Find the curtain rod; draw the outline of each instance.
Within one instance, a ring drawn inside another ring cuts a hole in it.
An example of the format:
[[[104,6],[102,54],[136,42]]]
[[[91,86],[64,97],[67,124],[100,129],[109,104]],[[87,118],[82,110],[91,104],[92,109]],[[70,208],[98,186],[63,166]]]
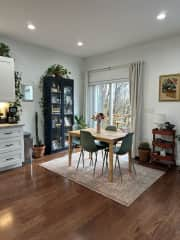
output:
[[[114,69],[121,68],[129,67],[129,64],[124,64],[122,65],[118,65],[112,66],[101,68],[89,70],[88,73],[96,72],[105,71],[109,71]]]

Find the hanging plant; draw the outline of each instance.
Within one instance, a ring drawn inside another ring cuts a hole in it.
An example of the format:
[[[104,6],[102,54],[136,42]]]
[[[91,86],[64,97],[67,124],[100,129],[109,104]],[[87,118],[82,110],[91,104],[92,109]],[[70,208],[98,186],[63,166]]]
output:
[[[15,72],[15,102],[10,103],[11,108],[12,107],[16,107],[17,108],[16,119],[18,121],[20,120],[20,116],[22,111],[22,99],[23,95],[21,91],[22,82],[22,78],[21,73],[17,72]]]
[[[71,72],[67,70],[64,66],[58,64],[54,64],[50,66],[45,72],[40,79],[40,82],[39,86],[41,93],[42,96],[43,85],[43,82],[44,78],[49,76],[54,77],[58,77],[69,78],[69,76],[71,73]],[[44,102],[43,95],[40,100],[39,103],[41,108],[44,109]]]
[[[47,76],[59,76],[67,78],[70,77],[67,75],[72,73],[68,71],[64,66],[58,64],[54,64],[50,66],[46,71],[44,75]]]
[[[9,57],[10,57],[10,53],[9,55],[10,50],[9,46],[1,42],[0,45],[0,56]]]

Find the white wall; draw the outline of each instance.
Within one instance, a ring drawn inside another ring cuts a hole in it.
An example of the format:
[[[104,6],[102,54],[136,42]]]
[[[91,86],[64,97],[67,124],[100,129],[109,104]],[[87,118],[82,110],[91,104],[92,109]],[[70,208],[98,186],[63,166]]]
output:
[[[15,58],[15,67],[16,71],[22,72],[22,79],[24,84],[32,84],[34,87],[34,102],[23,102],[22,122],[25,124],[24,130],[31,132],[34,137],[34,121],[35,111],[41,112],[39,105],[40,94],[39,85],[40,77],[50,65],[57,63],[62,65],[66,67],[72,73],[70,78],[74,79],[74,85],[75,89],[74,98],[75,114],[79,114],[82,109],[82,88],[83,90],[82,84],[81,71],[82,73],[83,62],[80,58],[64,54],[64,53],[49,49],[29,44],[19,41],[13,40],[4,36],[0,36],[0,42],[3,42],[9,45],[11,51],[10,53],[13,58]],[[40,135],[42,139],[43,137],[42,116],[39,117],[41,118],[40,125]],[[1,85],[6,83],[0,83]]]
[[[176,73],[180,73],[180,36],[162,40],[155,41],[147,44],[141,45],[137,45],[133,47],[128,48],[115,51],[111,53],[106,54],[92,57],[85,59],[85,63],[86,71],[92,69],[116,65],[127,64],[137,60],[144,60],[145,64],[144,73],[144,98],[143,125],[143,133],[142,140],[146,140],[151,142],[152,138],[151,130],[153,126],[153,113],[159,112],[160,113],[165,113],[167,117],[167,120],[177,125],[177,132],[180,133],[180,102],[159,102],[159,75],[166,74]],[[179,165],[180,163],[180,151],[177,158]]]

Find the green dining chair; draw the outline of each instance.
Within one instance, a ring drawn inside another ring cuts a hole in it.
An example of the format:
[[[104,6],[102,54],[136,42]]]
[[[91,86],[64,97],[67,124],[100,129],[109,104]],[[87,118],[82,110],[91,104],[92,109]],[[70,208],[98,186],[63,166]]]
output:
[[[104,148],[105,147],[96,145],[95,141],[93,137],[90,132],[86,131],[80,131],[80,140],[81,150],[79,158],[77,165],[77,169],[78,169],[81,158],[82,158],[83,166],[84,168],[84,151],[86,151],[90,153],[91,158],[90,163],[92,162],[93,165],[93,160],[92,158],[94,152],[95,154],[95,161],[94,166],[93,173],[95,176],[95,172],[97,160],[97,155],[99,150],[103,150]]]
[[[117,164],[118,164],[119,172],[120,172],[121,180],[122,182],[122,174],[120,165],[119,156],[119,155],[123,155],[128,153],[131,152],[132,148],[133,136],[134,133],[129,133],[122,139],[122,143],[120,147],[115,147],[114,150],[114,154],[116,154],[115,167],[115,169]],[[128,160],[132,162],[133,169],[136,175],[136,171],[133,158]],[[129,157],[131,157],[130,155]]]
[[[106,168],[108,168],[108,160],[107,162],[108,156],[108,152],[106,151],[105,151],[103,156],[103,151],[102,154],[103,162],[102,173],[103,175],[104,166],[106,161]],[[105,149],[109,147],[109,144],[105,142],[101,141],[95,140],[95,143],[99,146],[103,147],[103,149]],[[105,130],[109,131],[113,131],[115,132],[117,131],[117,127],[113,125],[110,125],[106,127]]]

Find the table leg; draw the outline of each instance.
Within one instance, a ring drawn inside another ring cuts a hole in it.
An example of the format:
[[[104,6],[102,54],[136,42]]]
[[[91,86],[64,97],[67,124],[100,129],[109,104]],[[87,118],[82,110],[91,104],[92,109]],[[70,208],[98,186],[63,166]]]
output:
[[[129,171],[131,174],[132,170],[132,158],[131,151],[129,151],[128,154],[129,167]]]
[[[68,153],[69,157],[69,166],[71,166],[72,154],[72,137],[70,133],[69,134],[68,140],[69,144],[69,149]]]
[[[112,182],[113,182],[113,143],[110,143],[109,146],[109,175],[108,178],[109,176],[109,181]]]

